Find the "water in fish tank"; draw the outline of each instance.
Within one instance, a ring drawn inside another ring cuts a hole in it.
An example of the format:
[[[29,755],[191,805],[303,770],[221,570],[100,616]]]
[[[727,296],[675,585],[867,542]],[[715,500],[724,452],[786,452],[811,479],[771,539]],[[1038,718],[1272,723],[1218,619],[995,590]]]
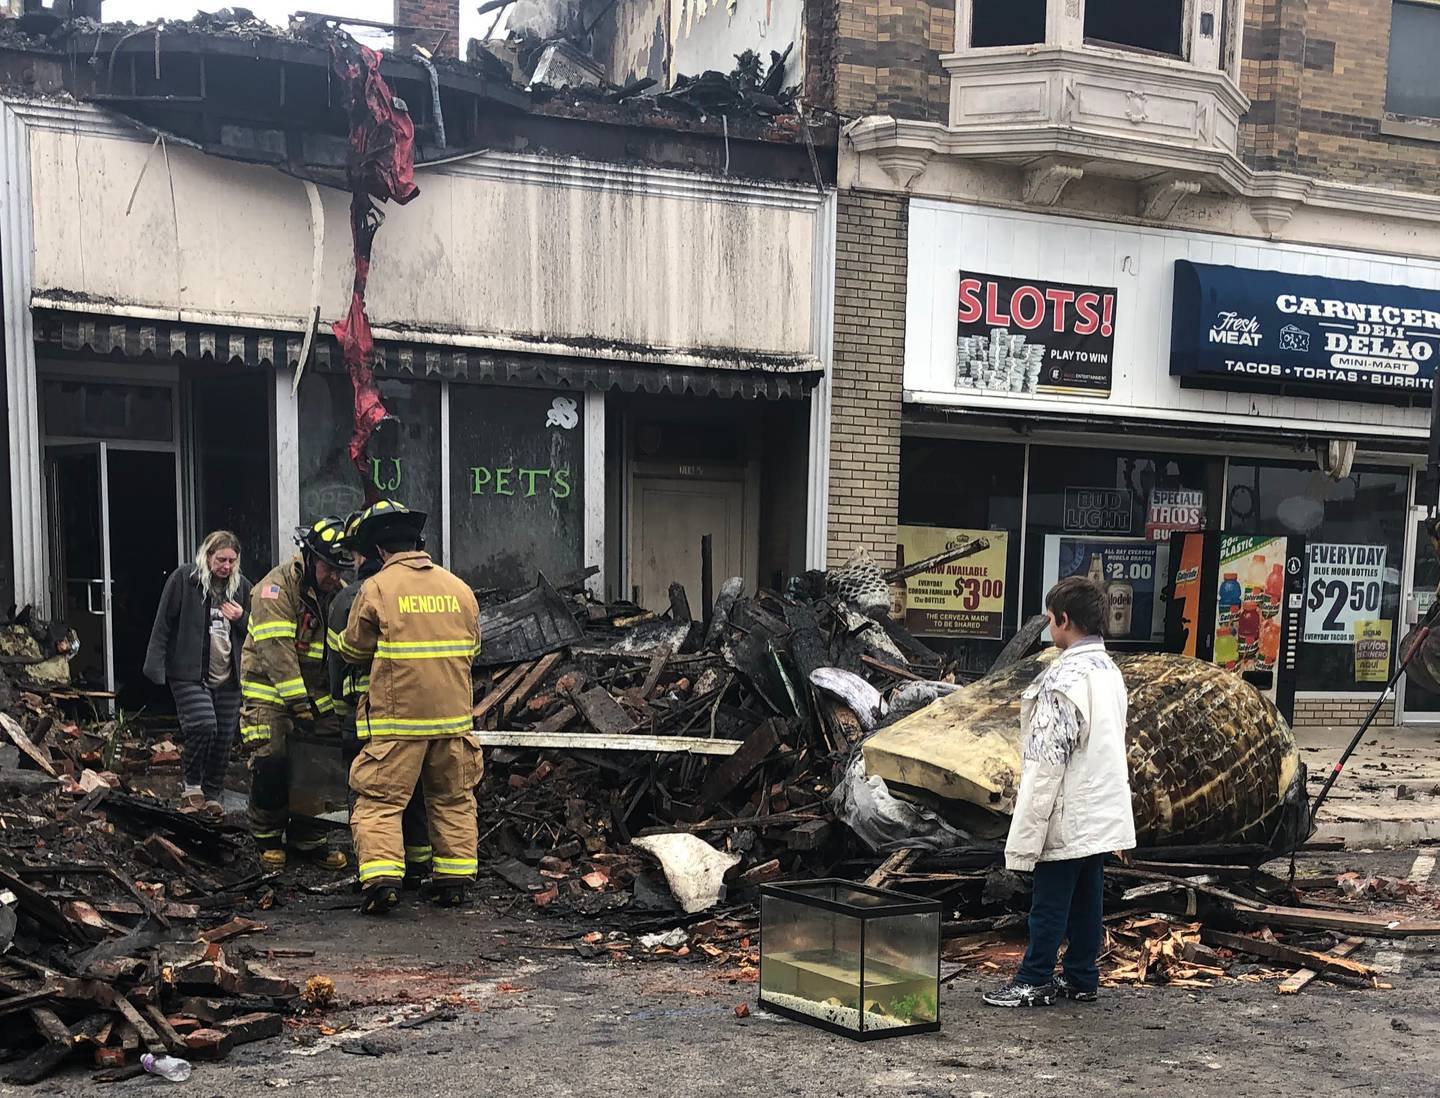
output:
[[[763,1000],[851,1029],[896,1028],[933,1022],[937,1019],[936,976],[933,966],[925,972],[908,971],[871,958],[865,968],[863,992],[858,958],[854,953],[826,950],[817,950],[794,953],[768,954],[764,960]]]
[[[910,1027],[938,1025],[938,979],[939,905],[843,881],[823,880],[770,886],[762,893],[760,1000],[765,1004],[839,1028],[856,1036],[881,1030],[902,1031]]]

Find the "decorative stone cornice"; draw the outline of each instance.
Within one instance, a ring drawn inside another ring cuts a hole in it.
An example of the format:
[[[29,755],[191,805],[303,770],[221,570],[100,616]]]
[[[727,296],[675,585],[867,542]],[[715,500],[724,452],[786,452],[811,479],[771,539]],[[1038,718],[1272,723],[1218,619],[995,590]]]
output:
[[[898,146],[877,151],[877,157],[882,167],[899,188],[904,191],[908,191],[915,181],[923,172],[933,153],[932,149]]]
[[[1169,176],[1143,186],[1140,190],[1138,212],[1141,217],[1150,220],[1164,220],[1169,218],[1180,201],[1199,192],[1201,188],[1200,180],[1188,179],[1176,176]]]
[[[1043,148],[1028,134],[1023,139],[999,129],[988,133],[956,133],[940,123],[871,116],[853,121],[843,132],[842,156],[851,152],[862,161],[901,149],[925,155],[929,177],[945,159],[961,162],[979,161],[1012,168],[1018,175],[1017,200],[1024,185],[1025,171],[1040,157],[1082,168],[1087,179],[1109,175],[1124,181],[1116,165],[1128,165],[1128,178],[1135,180],[1137,217],[1148,220],[1168,219],[1187,195],[1207,192],[1240,199],[1266,234],[1277,235],[1300,209],[1307,207],[1353,215],[1440,224],[1440,194],[1392,190],[1338,182],[1285,172],[1253,170],[1232,156],[1193,150],[1181,157],[1162,143],[1150,144],[1141,139],[1110,141],[1057,128]],[[1181,181],[1198,184],[1198,190],[1185,187],[1177,194],[1175,189]],[[1153,169],[1146,178],[1135,171],[1137,165]],[[930,189],[928,197],[946,197]],[[1165,209],[1169,196],[1177,200]]]
[[[1027,205],[1054,206],[1067,185],[1083,176],[1083,168],[1047,158],[1026,168],[1023,175],[1022,198]]]

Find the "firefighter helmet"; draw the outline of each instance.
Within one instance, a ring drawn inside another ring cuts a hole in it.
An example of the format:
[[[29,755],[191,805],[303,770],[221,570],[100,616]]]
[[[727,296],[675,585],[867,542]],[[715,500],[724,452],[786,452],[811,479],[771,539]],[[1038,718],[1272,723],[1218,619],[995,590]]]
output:
[[[397,500],[382,499],[346,520],[344,543],[346,547],[367,555],[373,555],[377,543],[392,535],[410,536],[423,545],[422,533],[427,519],[426,513],[412,510]]]
[[[344,526],[338,517],[328,516],[321,518],[308,527],[296,528],[295,541],[305,554],[315,556],[338,568],[350,568],[353,563],[343,545]]]

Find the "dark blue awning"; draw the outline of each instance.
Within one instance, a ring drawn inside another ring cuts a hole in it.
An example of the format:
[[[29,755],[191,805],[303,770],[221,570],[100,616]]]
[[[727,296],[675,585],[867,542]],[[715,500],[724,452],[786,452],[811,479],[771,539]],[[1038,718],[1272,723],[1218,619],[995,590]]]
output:
[[[1225,378],[1227,387],[1319,386],[1331,397],[1365,400],[1389,400],[1430,393],[1440,348],[1440,291],[1203,264],[1178,260],[1175,272],[1170,374],[1187,378]]]

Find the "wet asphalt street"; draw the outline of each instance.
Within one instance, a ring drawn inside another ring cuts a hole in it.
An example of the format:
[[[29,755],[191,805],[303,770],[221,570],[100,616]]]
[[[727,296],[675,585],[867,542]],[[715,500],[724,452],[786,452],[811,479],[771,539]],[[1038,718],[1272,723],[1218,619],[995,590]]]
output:
[[[349,1009],[328,1014],[329,1035],[315,1023],[288,1030],[283,1038],[240,1048],[223,1063],[199,1065],[180,1091],[198,1096],[341,1095],[408,1098],[476,1093],[551,1098],[572,1096],[923,1095],[1063,1096],[1096,1094],[1271,1095],[1426,1095],[1436,1093],[1440,1066],[1440,938],[1368,945],[1358,957],[1398,967],[1393,990],[1354,990],[1315,980],[1301,995],[1280,997],[1273,983],[1225,983],[1207,990],[1156,988],[1107,990],[1098,1004],[1003,1012],[980,1005],[977,980],[967,972],[944,989],[941,1033],[861,1045],[761,1012],[737,1019],[736,1004],[755,1006],[755,984],[736,981],[733,972],[702,963],[581,961],[568,944],[582,928],[502,916],[510,898],[499,884],[480,888],[477,902],[457,913],[407,906],[383,922],[366,920],[344,908],[345,897],[305,897],[265,914],[271,929],[246,944],[316,950],[316,956],[274,962],[297,981],[317,972],[333,976]],[[1434,862],[1429,852],[1409,850],[1308,857],[1301,873],[1354,869],[1400,877]],[[152,1077],[104,1086],[77,1068],[28,1092],[111,1095],[172,1086]],[[417,1026],[400,1024],[422,1014],[435,1015]]]

